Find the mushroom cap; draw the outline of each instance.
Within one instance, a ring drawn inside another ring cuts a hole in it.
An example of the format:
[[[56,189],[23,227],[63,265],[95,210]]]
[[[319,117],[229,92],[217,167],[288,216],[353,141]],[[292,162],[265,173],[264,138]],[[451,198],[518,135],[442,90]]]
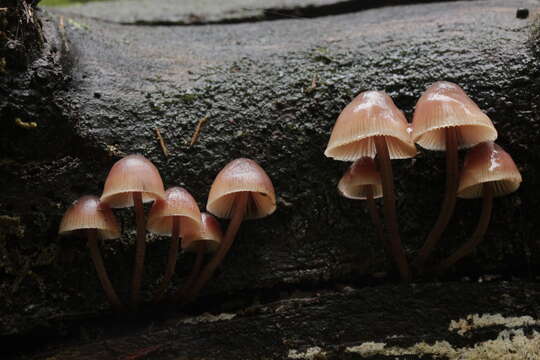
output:
[[[252,219],[261,218],[269,215],[275,211],[276,207],[276,201],[274,188],[270,179],[266,173],[255,161],[244,158],[240,158],[232,161],[225,166],[217,175],[212,185],[209,195],[207,205],[207,211],[221,218],[230,218],[238,195],[243,192],[249,192],[248,203],[244,219]]]
[[[493,183],[494,197],[502,196],[514,192],[519,188],[522,178],[520,173],[510,155],[498,145],[492,142],[484,142],[473,147],[466,155],[462,173],[458,190],[458,197],[463,198],[478,198],[483,196],[483,184],[489,182]]]
[[[171,187],[165,193],[165,199],[159,199],[155,201],[148,215],[147,230],[154,233],[162,235],[172,235],[172,231],[173,217],[176,216],[180,217],[180,237],[198,234],[201,223],[201,214],[195,199],[187,190],[181,187]]]
[[[133,192],[141,192],[143,202],[150,202],[155,200],[164,198],[164,186],[160,175],[156,167],[147,159],[143,155],[136,154],[127,156],[121,159],[114,164],[109,173],[105,182],[103,193],[101,197],[101,201],[106,203],[113,208],[117,208],[130,207],[134,205],[132,195]]]
[[[189,252],[196,252],[196,245],[203,241],[207,243],[206,252],[211,253],[215,252],[219,247],[223,237],[221,229],[219,224],[217,220],[210,214],[205,212],[201,213],[202,223],[200,230],[200,234],[186,237],[182,239],[182,250]]]
[[[67,235],[75,232],[78,230],[93,229],[97,230],[98,237],[102,239],[113,239],[121,237],[120,227],[112,211],[108,205],[101,202],[97,196],[83,196],[72,204],[65,213],[60,223],[59,230],[59,235]]]
[[[358,95],[343,110],[339,116],[333,128],[328,145],[325,151],[326,156],[338,160],[353,161],[363,157],[375,157],[376,152],[373,136],[385,136],[388,147],[390,158],[395,159],[414,157],[417,152],[408,130],[408,124],[404,115],[395,105],[392,100],[384,91],[366,91]]]
[[[354,162],[347,170],[338,183],[338,189],[341,195],[350,199],[357,199],[362,200],[367,199],[367,187],[371,185],[373,193],[373,198],[379,198],[383,196],[381,179],[380,174],[376,168],[374,160],[368,157],[363,157]]]
[[[442,151],[446,150],[445,134],[444,129],[450,127],[458,127],[458,148],[468,148],[482,142],[496,140],[497,132],[489,117],[475,104],[459,86],[451,82],[439,81],[431,85],[422,95],[418,101],[414,113],[412,125],[413,129],[412,137],[415,142],[425,149]]]

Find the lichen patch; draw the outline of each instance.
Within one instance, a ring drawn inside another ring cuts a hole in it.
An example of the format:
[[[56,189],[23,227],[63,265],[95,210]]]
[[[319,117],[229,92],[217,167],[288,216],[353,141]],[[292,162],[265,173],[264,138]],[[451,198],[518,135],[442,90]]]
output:
[[[205,313],[199,316],[189,318],[182,320],[182,323],[187,324],[193,324],[204,323],[220,321],[227,321],[232,319],[237,316],[235,315],[237,314],[227,313],[223,313],[216,315],[214,315],[209,313]]]
[[[321,348],[317,346],[313,347],[311,347],[307,349],[303,352],[296,350],[293,349],[289,351],[288,356],[289,359],[293,359],[314,360],[325,359],[326,357],[326,352]]]
[[[494,326],[504,326],[508,328],[498,333],[497,338],[478,343],[471,347],[456,348],[447,341],[438,341],[433,344],[421,342],[408,347],[387,347],[385,342],[366,342],[359,345],[346,348],[346,352],[355,353],[365,358],[376,356],[401,356],[408,355],[421,357],[427,355],[437,358],[452,360],[485,360],[494,359],[517,360],[527,360],[540,359],[540,333],[534,331],[529,335],[522,329],[516,327],[540,325],[540,321],[529,316],[513,317],[505,317],[500,314],[486,314],[482,315],[472,314],[463,319],[451,322],[449,326],[449,332],[457,331],[462,336],[469,331],[480,328]]]
[[[382,356],[395,356],[414,355],[419,356],[430,355],[436,358],[442,358],[452,360],[485,360],[494,359],[517,360],[532,360],[540,358],[540,333],[534,331],[529,337],[521,330],[505,330],[501,332],[495,340],[490,340],[476,344],[474,347],[455,348],[449,343],[445,341],[437,342],[433,344],[429,344],[422,342],[406,348],[396,347],[388,347],[383,343],[365,343],[358,346],[345,348],[347,352],[356,353],[363,357],[369,357],[377,355]]]
[[[460,319],[456,321],[452,320],[448,330],[452,332],[456,331],[459,335],[463,336],[468,332],[475,329],[493,326],[504,326],[508,328],[515,328],[525,326],[540,325],[540,321],[534,319],[530,316],[512,317],[505,317],[500,314],[485,314],[481,315],[477,314],[471,314],[464,319]]]

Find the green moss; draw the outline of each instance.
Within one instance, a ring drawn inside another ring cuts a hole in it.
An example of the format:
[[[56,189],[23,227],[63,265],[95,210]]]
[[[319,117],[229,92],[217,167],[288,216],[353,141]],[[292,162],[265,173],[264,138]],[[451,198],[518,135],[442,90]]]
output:
[[[18,238],[22,238],[24,235],[24,226],[22,225],[19,217],[14,217],[6,215],[0,215],[0,239],[4,238],[8,235],[12,235]]]
[[[103,0],[44,0],[40,2],[40,5],[45,6],[67,6],[77,4],[81,4],[92,1],[105,1]]]

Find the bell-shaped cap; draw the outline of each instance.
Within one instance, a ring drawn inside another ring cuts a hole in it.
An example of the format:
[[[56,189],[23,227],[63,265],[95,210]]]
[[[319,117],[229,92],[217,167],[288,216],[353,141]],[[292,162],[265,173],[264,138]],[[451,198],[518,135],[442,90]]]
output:
[[[207,210],[211,213],[222,218],[230,218],[236,201],[239,194],[243,192],[249,192],[248,203],[244,219],[250,219],[261,218],[269,215],[275,211],[276,207],[276,201],[274,188],[270,179],[266,173],[255,161],[244,158],[240,158],[234,160],[229,163],[219,172],[214,181],[211,188],[207,204]]]
[[[338,189],[341,195],[347,198],[360,200],[367,199],[367,192],[370,186],[373,194],[373,198],[379,198],[383,196],[381,178],[373,159],[368,157],[364,157],[354,162],[348,169],[338,183]]]
[[[164,186],[160,175],[156,167],[147,159],[144,156],[136,154],[127,156],[116,162],[111,169],[105,182],[103,193],[101,197],[101,201],[106,203],[113,208],[120,208],[133,206],[132,192],[141,192],[143,202],[150,202],[155,200],[164,198]]]
[[[326,156],[338,160],[353,161],[363,157],[375,157],[376,151],[373,136],[385,136],[391,159],[409,158],[415,156],[417,152],[408,130],[408,124],[404,115],[395,105],[390,97],[382,91],[366,91],[355,97],[351,103],[346,106],[339,116],[333,128],[329,142],[325,152]]]
[[[93,229],[97,230],[98,237],[102,239],[114,239],[120,237],[120,227],[112,211],[108,205],[100,202],[99,198],[95,196],[84,196],[74,202],[70,208],[65,213],[61,221],[59,229],[59,234],[66,235],[73,233],[79,230],[86,230]]]
[[[483,185],[488,182],[492,183],[495,197],[505,195],[514,192],[519,188],[522,178],[520,173],[510,155],[506,152],[498,145],[492,142],[486,142],[477,145],[470,150],[466,155],[462,173],[458,190],[458,197],[463,198],[477,198],[482,197],[483,191]]]
[[[482,142],[493,141],[497,139],[497,132],[488,116],[482,112],[478,106],[473,102],[459,86],[451,82],[439,81],[431,85],[423,94],[418,101],[415,110],[412,123],[413,127],[412,137],[415,142],[425,149],[442,151],[446,150],[445,128],[452,127],[458,127],[458,148],[468,148]]]
[[[184,237],[198,234],[201,226],[201,214],[195,199],[187,190],[181,187],[171,187],[165,193],[165,199],[155,201],[148,215],[147,230],[154,233],[162,235],[171,235],[172,231],[173,217],[176,216],[180,217],[180,236]]]
[[[202,223],[200,230],[200,234],[186,237],[182,238],[182,249],[188,252],[195,252],[197,248],[197,244],[201,242],[206,242],[206,252],[211,253],[215,252],[219,247],[223,237],[221,229],[219,224],[217,220],[210,214],[204,212],[201,213]]]

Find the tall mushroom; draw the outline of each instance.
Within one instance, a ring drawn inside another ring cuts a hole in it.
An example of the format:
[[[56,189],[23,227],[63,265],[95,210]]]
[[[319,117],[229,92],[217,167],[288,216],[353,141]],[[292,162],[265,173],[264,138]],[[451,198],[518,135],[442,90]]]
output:
[[[201,224],[201,213],[195,200],[187,190],[181,187],[171,187],[165,193],[165,199],[155,201],[149,213],[147,227],[148,231],[161,235],[167,235],[171,236],[171,243],[169,249],[167,264],[163,280],[154,297],[154,302],[159,302],[165,293],[175,270],[179,246],[179,238],[193,237],[199,235]]]
[[[466,156],[458,190],[458,197],[470,199],[482,197],[483,201],[481,214],[475,231],[470,239],[450,256],[443,261],[439,266],[439,270],[443,271],[472,252],[476,246],[480,243],[484,236],[490,221],[494,197],[499,197],[514,192],[519,188],[522,178],[520,173],[510,155],[499,146],[491,142],[485,142],[476,146],[469,151]]]
[[[276,208],[276,201],[274,188],[270,179],[266,173],[255,161],[243,157],[230,162],[218,173],[211,187],[207,204],[207,210],[218,217],[231,219],[222,243],[217,252],[201,272],[197,280],[186,296],[186,302],[194,299],[202,288],[211,277],[216,269],[222,262],[229,250],[243,220],[248,219],[255,219],[265,217],[273,213]]]
[[[417,103],[412,122],[413,131],[412,136],[414,141],[424,149],[439,151],[446,151],[446,191],[439,215],[433,227],[413,264],[421,271],[426,261],[435,247],[450,220],[455,208],[458,173],[458,149],[471,147],[479,143],[487,141],[494,141],[497,137],[497,132],[491,121],[457,84],[444,81],[434,83],[426,90]]]
[[[338,189],[341,195],[347,198],[357,200],[366,200],[371,219],[376,230],[377,236],[382,244],[390,259],[392,255],[388,242],[384,239],[383,229],[376,204],[374,199],[382,197],[382,184],[380,174],[377,170],[373,159],[368,157],[364,157],[355,161],[347,170],[338,183]]]
[[[410,158],[416,156],[416,149],[408,131],[408,124],[404,115],[395,105],[392,100],[386,93],[379,91],[367,91],[358,95],[340,114],[334,126],[325,154],[328,157],[344,161],[353,161],[363,157],[376,158],[381,176],[384,198],[384,206],[385,220],[390,238],[390,244],[394,260],[399,270],[402,280],[410,281],[410,271],[400,238],[396,212],[393,177],[390,159],[397,159]]]
[[[98,239],[115,239],[120,237],[120,228],[112,211],[106,204],[101,203],[97,197],[93,196],[84,196],[75,202],[65,213],[60,224],[59,230],[59,234],[64,235],[75,234],[84,235],[87,239],[87,243],[96,271],[109,303],[118,311],[125,311],[124,307],[117,295],[109,279],[97,242]]]
[[[199,234],[182,238],[182,247],[185,252],[191,252],[196,254],[196,258],[190,274],[184,286],[178,289],[173,298],[173,302],[179,302],[188,291],[196,280],[201,270],[206,252],[207,253],[215,253],[218,249],[221,243],[223,236],[220,226],[217,220],[210,214],[202,212],[201,215],[202,223]]]
[[[147,159],[141,155],[129,155],[118,161],[114,164],[109,173],[105,182],[103,193],[100,200],[113,208],[135,207],[137,231],[135,257],[132,283],[131,304],[136,309],[140,301],[140,289],[144,266],[145,250],[146,246],[145,219],[143,203],[153,201],[157,199],[163,199],[165,195],[162,179],[156,167]]]

